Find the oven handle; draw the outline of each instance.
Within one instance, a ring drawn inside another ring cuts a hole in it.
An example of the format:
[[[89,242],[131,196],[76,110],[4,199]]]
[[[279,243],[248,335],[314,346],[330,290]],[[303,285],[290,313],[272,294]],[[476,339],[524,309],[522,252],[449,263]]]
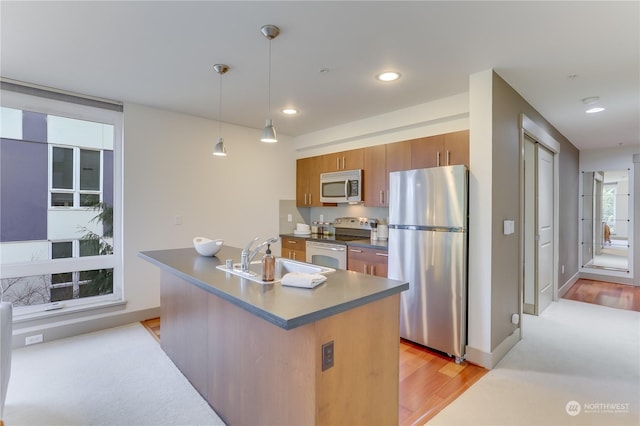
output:
[[[346,245],[345,247],[341,246],[338,247],[334,246],[320,245],[312,244],[308,244],[308,248],[331,251],[345,251],[346,249]]]

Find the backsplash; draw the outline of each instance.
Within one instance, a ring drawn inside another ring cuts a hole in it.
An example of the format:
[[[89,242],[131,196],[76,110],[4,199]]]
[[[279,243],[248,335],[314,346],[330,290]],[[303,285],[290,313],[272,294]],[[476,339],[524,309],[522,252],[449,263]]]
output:
[[[309,224],[315,221],[320,221],[322,215],[322,221],[327,222],[331,222],[338,217],[360,217],[375,218],[381,221],[388,221],[388,208],[376,207],[366,207],[362,205],[340,205],[336,207],[300,207],[296,206],[296,200],[280,200],[279,205],[279,232],[282,234],[293,233],[297,222]],[[293,219],[290,223],[288,220],[289,213]]]

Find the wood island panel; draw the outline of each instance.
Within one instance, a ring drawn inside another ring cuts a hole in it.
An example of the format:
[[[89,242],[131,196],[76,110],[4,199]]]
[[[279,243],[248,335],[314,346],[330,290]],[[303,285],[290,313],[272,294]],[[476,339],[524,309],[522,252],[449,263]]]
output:
[[[169,272],[161,271],[162,348],[227,424],[294,425],[351,425],[398,424],[399,352],[399,293],[372,302],[289,330],[278,327],[223,299],[196,286]],[[322,344],[334,341],[335,365],[323,372],[321,358]]]

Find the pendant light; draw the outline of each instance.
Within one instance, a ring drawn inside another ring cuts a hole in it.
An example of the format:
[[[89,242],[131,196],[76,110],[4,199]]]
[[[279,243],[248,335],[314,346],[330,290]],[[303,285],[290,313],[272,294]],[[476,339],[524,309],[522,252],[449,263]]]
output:
[[[219,132],[219,136],[216,143],[214,148],[213,155],[218,156],[227,156],[227,151],[223,141],[222,134],[222,75],[226,73],[229,69],[228,65],[220,64],[215,64],[213,67],[215,71],[219,74]]]
[[[261,32],[269,41],[269,57],[268,80],[268,106],[269,118],[267,118],[265,126],[263,130],[261,140],[262,142],[273,143],[277,142],[276,132],[271,119],[271,48],[271,40],[277,37],[281,31],[276,25],[265,25],[261,27]]]

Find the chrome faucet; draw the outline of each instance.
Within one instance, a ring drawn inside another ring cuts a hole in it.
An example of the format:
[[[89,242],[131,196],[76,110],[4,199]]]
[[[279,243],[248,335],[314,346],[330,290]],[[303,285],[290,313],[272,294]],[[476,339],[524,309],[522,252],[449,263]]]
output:
[[[250,263],[256,255],[264,246],[268,244],[272,244],[278,241],[280,237],[273,237],[266,240],[261,243],[252,251],[250,251],[252,246],[260,237],[257,237],[250,241],[247,245],[242,251],[241,256],[241,270],[244,272],[248,272]]]

